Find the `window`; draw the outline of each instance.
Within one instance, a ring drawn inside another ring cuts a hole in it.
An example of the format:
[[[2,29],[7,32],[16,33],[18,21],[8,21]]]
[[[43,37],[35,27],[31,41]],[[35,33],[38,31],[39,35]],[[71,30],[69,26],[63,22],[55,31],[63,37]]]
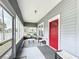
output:
[[[11,15],[4,10],[3,9],[4,19],[4,33],[5,39],[11,39],[12,37],[12,19]]]
[[[24,29],[23,25],[20,20],[18,16],[16,14],[16,44],[23,38],[24,34]]]
[[[19,24],[18,20],[18,16],[16,16],[16,44],[19,38],[19,25],[17,24]]]
[[[44,35],[44,23],[42,23],[38,25],[38,35],[39,37],[43,37]]]
[[[37,28],[35,27],[25,27],[24,30],[24,35],[29,38],[36,38],[37,36]]]
[[[0,41],[10,39],[12,39],[12,17],[5,9],[0,6]]]

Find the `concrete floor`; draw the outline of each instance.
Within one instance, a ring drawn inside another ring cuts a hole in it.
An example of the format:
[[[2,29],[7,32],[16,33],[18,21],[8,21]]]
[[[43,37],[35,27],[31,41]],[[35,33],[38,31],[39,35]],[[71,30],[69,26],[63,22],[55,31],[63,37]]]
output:
[[[23,51],[19,51],[21,52],[17,55],[17,59],[55,59],[55,52],[48,46],[39,42],[38,41],[38,40],[33,39],[29,39],[24,41],[24,46],[22,50]]]
[[[25,57],[20,59],[47,59],[45,57],[39,49],[40,48],[34,47],[30,47],[28,48],[24,48],[22,52],[20,57]]]
[[[38,46],[44,46],[44,44],[38,42],[38,40],[33,39],[29,39],[24,41],[24,45],[23,50],[22,49],[20,56],[19,54],[18,59],[46,59],[42,53],[39,49]]]

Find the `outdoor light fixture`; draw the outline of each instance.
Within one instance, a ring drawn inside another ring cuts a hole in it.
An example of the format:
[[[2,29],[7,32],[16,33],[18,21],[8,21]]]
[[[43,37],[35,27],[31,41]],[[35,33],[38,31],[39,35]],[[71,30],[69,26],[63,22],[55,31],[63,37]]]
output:
[[[34,11],[36,15],[37,11],[37,10]]]

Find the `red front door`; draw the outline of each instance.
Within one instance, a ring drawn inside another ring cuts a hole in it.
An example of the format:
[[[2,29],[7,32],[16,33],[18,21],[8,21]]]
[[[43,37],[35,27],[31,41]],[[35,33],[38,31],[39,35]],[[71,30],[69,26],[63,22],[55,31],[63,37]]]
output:
[[[50,46],[57,50],[58,50],[58,19],[55,20],[50,22],[49,25],[49,42]]]

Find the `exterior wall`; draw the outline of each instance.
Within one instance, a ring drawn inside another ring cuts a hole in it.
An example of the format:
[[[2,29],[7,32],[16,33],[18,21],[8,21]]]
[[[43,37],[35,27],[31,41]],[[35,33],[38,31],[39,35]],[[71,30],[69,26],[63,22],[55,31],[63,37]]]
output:
[[[60,23],[61,29],[60,27],[60,32],[61,38],[60,36],[61,42],[61,50],[64,50],[75,56],[78,56],[79,58],[79,41],[77,35],[79,36],[79,26],[78,27],[79,23],[79,17],[76,16],[79,16],[79,14],[76,14],[79,12],[79,8],[75,8],[78,6],[79,6],[79,5],[76,5],[79,3],[75,3],[78,1],[76,0],[62,0],[59,4],[46,15],[44,16],[46,17],[44,17],[40,20],[38,24],[42,23],[43,21],[44,23],[44,34],[45,32],[44,37],[48,38],[45,40],[47,41],[47,45],[49,45],[49,29],[48,20],[57,15],[60,14],[60,19],[61,25]],[[76,11],[77,9],[77,13]],[[76,33],[78,32],[78,34]],[[77,29],[77,32],[76,31]]]
[[[77,25],[76,29],[77,29],[76,33],[77,37],[76,42],[76,49],[77,47],[76,52],[76,54],[79,58],[79,0],[77,0],[77,4],[76,2],[77,6],[77,22],[76,27]]]

